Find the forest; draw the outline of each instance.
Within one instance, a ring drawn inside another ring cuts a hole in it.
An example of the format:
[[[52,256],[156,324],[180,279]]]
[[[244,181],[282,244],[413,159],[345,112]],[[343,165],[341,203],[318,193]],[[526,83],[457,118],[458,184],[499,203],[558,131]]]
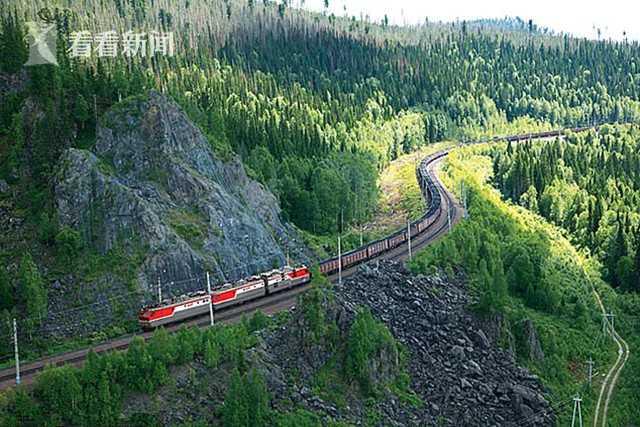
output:
[[[11,91],[0,109],[1,176],[11,183],[20,183],[31,211],[38,212],[34,221],[44,228],[51,214],[49,182],[59,155],[66,147],[91,147],[100,114],[120,100],[156,88],[172,95],[206,133],[217,152],[223,157],[235,153],[241,156],[247,168],[278,195],[288,217],[302,229],[321,234],[338,231],[340,214],[346,224],[367,220],[376,204],[376,173],[388,162],[427,143],[454,137],[462,139],[515,131],[514,126],[527,129],[608,121],[635,121],[639,118],[637,44],[583,41],[524,32],[481,31],[476,27],[427,24],[418,31],[418,40],[407,42],[402,29],[351,19],[321,16],[285,9],[274,3],[216,1],[208,8],[203,1],[173,2],[165,9],[154,3],[120,0],[101,2],[85,0],[70,6],[46,9],[58,32],[58,66],[22,67],[27,54],[25,21],[47,4],[34,1],[29,7],[2,5],[0,70],[6,74],[26,73],[24,90]],[[70,37],[76,29],[102,30],[115,19],[115,28],[158,28],[179,33],[175,57],[129,58],[73,58],[68,51]],[[35,110],[44,114],[35,124],[24,126]],[[35,101],[36,109],[23,108],[27,100]],[[183,33],[186,28],[202,31]]]
[[[572,240],[577,246],[586,248],[602,262],[604,278],[615,287],[625,291],[640,291],[640,131],[637,126],[602,126],[595,132],[571,134],[559,141],[508,145],[506,149],[496,148],[491,153],[494,164],[495,183],[505,196],[568,231]]]
[[[223,160],[239,155],[249,175],[264,183],[278,198],[286,218],[308,234],[330,238],[371,218],[379,202],[378,173],[396,158],[442,140],[470,141],[512,133],[609,122],[640,123],[640,44],[586,40],[540,32],[533,23],[429,23],[409,29],[357,17],[310,13],[288,7],[286,2],[243,0],[63,0],[2,3],[0,7],[0,177],[12,190],[0,196],[0,209],[11,199],[23,220],[25,234],[1,236],[0,260],[14,269],[0,269],[0,315],[3,323],[16,315],[40,320],[47,311],[48,273],[85,255],[79,233],[58,226],[53,201],[52,184],[61,154],[68,148],[92,149],[103,113],[126,99],[157,89],[175,99],[205,134],[214,152]],[[598,132],[566,135],[562,140],[488,148],[477,161],[506,198],[540,216],[522,218],[516,205],[507,207],[482,183],[467,179],[471,217],[448,238],[420,256],[412,267],[417,271],[465,268],[477,291],[477,310],[485,316],[506,315],[514,323],[529,315],[549,328],[542,341],[546,350],[556,354],[541,366],[529,365],[564,397],[576,391],[567,364],[588,356],[588,342],[580,342],[580,331],[597,332],[599,317],[580,282],[604,287],[598,273],[621,291],[640,291],[640,168],[638,126],[601,126]],[[211,365],[235,356],[252,341],[245,327],[228,331],[185,331],[175,337],[193,348],[174,352],[175,340],[159,335],[146,345],[136,341],[129,353],[89,359],[85,368],[46,371],[32,395],[18,391],[3,407],[40,425],[44,413],[56,414],[52,424],[94,425],[96,416],[113,421],[125,392],[150,391],[165,383],[169,367],[200,357]],[[130,30],[174,32],[175,56],[79,58],[69,54],[70,40],[76,31]],[[251,390],[261,407],[226,409],[219,416],[242,420],[237,425],[274,421],[279,414],[264,414],[264,382],[239,363],[230,391]],[[56,25],[58,65],[23,66],[28,56],[27,21],[44,20]],[[580,253],[563,241],[560,231],[540,225],[542,217],[563,228]],[[609,295],[624,314],[637,310],[636,299],[621,300]],[[591,355],[604,365],[611,355],[601,342]],[[452,156],[452,188],[459,188],[455,169],[463,160]],[[357,382],[361,360],[353,360],[350,378]],[[116,256],[108,263],[101,257],[96,264],[128,266]],[[132,385],[133,371],[144,373],[145,380]],[[621,323],[628,333],[631,320],[623,318]],[[364,317],[358,325],[371,326],[371,319]],[[372,347],[362,342],[360,355]],[[11,351],[4,335],[1,348]],[[222,340],[235,348],[221,350]]]

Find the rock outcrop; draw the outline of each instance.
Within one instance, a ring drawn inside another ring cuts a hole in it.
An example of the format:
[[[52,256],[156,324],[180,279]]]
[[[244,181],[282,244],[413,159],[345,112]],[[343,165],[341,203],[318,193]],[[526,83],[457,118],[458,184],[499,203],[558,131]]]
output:
[[[105,254],[114,249],[145,253],[139,272],[139,282],[149,287],[161,276],[164,283],[175,282],[171,294],[202,287],[202,281],[197,282],[186,279],[203,276],[204,271],[210,271],[218,281],[235,279],[283,264],[288,250],[294,259],[306,260],[308,256],[295,230],[281,220],[281,212],[277,199],[259,183],[248,178],[238,158],[223,162],[215,156],[207,139],[176,104],[159,93],[151,92],[148,97],[126,100],[104,115],[97,133],[97,140],[93,151],[70,149],[63,154],[55,185],[55,200],[60,224],[81,231],[84,240],[101,253]]]
[[[537,331],[534,324],[532,320],[526,319],[522,324],[523,332],[526,343],[526,348],[528,351],[528,358],[533,361],[540,362],[544,361],[545,356],[538,335]]]
[[[25,90],[28,82],[27,71],[23,69],[17,73],[11,74],[0,71],[0,99],[5,99],[9,96],[15,93],[19,93]]]

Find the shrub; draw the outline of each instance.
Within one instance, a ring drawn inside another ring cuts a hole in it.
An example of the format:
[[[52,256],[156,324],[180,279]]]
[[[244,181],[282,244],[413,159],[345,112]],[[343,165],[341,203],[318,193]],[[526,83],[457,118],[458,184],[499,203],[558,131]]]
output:
[[[264,380],[261,375],[254,370],[247,374],[241,376],[238,370],[234,369],[225,399],[223,411],[223,423],[225,427],[254,427],[270,425],[269,421],[270,417],[269,397]]]
[[[391,369],[395,361],[396,368],[399,363],[399,352],[395,340],[385,325],[377,321],[368,309],[359,312],[350,329],[347,344],[345,367],[345,372],[347,379],[357,381],[365,394],[370,395],[375,393],[379,384],[375,384],[375,377],[381,379],[380,372],[372,372],[372,359],[386,352],[393,360],[387,362]]]
[[[27,316],[40,319],[44,318],[47,308],[47,294],[42,277],[29,252],[27,252],[23,257],[20,265],[18,295],[22,304],[26,307]]]
[[[82,239],[79,232],[64,226],[61,231],[56,235],[55,240],[57,253],[60,260],[64,265],[70,265],[74,264],[82,248]]]

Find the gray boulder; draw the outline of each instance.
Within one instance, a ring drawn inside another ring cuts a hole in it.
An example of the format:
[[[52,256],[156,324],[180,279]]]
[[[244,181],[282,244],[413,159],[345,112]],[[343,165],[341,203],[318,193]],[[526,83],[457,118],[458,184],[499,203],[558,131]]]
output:
[[[545,356],[539,339],[537,331],[534,324],[530,319],[526,319],[523,323],[523,331],[526,342],[527,349],[529,354],[529,359],[534,361],[541,362],[543,361]]]

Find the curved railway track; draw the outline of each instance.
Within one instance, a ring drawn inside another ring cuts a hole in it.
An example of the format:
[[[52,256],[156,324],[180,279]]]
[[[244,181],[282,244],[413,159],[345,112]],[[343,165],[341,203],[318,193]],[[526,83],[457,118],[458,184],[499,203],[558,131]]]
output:
[[[134,338],[139,337],[146,339],[152,336],[153,332],[140,332],[114,339],[91,347],[43,358],[37,361],[21,366],[21,374],[22,384],[28,385],[32,383],[37,373],[41,371],[47,366],[59,366],[67,364],[81,365],[91,350],[97,353],[126,349]],[[233,323],[258,310],[271,314],[294,307],[298,296],[303,292],[309,289],[310,285],[306,285],[286,292],[272,295],[241,305],[222,310],[216,312],[215,322]],[[454,201],[453,197],[437,179],[433,184],[433,188],[437,189],[440,199],[439,207],[436,212],[430,213],[435,217],[429,227],[411,238],[412,250],[416,251],[436,240],[447,232],[449,222],[447,212],[451,214],[451,227],[461,219],[461,209]],[[367,261],[387,259],[402,261],[408,258],[408,245],[403,244]],[[211,323],[208,314],[178,324],[166,326],[171,333],[185,326],[193,326],[206,327]],[[0,371],[0,390],[15,386],[15,368],[9,368]],[[444,152],[432,157],[432,160],[426,165],[432,172],[448,153]],[[352,275],[357,271],[359,264],[344,268],[342,275],[343,279]],[[330,272],[329,279],[334,282],[338,280],[338,275]]]
[[[423,163],[428,169],[432,178],[431,186],[421,185],[424,196],[430,190],[436,189],[440,197],[440,202],[437,210],[430,209],[424,217],[412,224],[412,228],[420,221],[430,219],[428,227],[411,238],[411,245],[414,253],[440,238],[462,218],[462,209],[455,201],[453,197],[438,179],[435,170],[449,152],[445,151],[428,157]],[[87,348],[47,357],[22,366],[21,373],[23,385],[32,383],[37,373],[50,365],[59,366],[67,364],[81,365],[91,350],[97,353],[126,349],[135,337],[149,338],[154,332],[140,332],[118,338]],[[271,295],[245,304],[218,311],[215,318],[216,322],[231,323],[237,322],[244,316],[260,310],[267,314],[272,314],[294,307],[298,296],[310,288],[310,284],[279,294]],[[366,261],[388,259],[403,261],[409,257],[408,245],[403,244]],[[553,131],[496,138],[489,141],[507,140],[518,141],[530,139],[544,139],[560,135],[561,131]],[[211,323],[207,314],[178,324],[166,326],[166,329],[172,332],[185,326],[206,327]],[[0,390],[15,386],[15,368],[0,370]],[[603,426],[606,425],[606,410],[616,381],[624,362],[615,373],[613,367],[610,375],[613,379],[604,405]],[[358,264],[345,268],[342,272],[343,279],[352,275],[357,271]],[[338,280],[336,272],[329,272],[329,279],[333,282]],[[573,128],[572,131],[582,131],[590,128]],[[359,248],[346,254],[351,254],[363,249]],[[397,236],[402,231],[398,231],[389,237]],[[604,385],[601,397],[604,392]]]

